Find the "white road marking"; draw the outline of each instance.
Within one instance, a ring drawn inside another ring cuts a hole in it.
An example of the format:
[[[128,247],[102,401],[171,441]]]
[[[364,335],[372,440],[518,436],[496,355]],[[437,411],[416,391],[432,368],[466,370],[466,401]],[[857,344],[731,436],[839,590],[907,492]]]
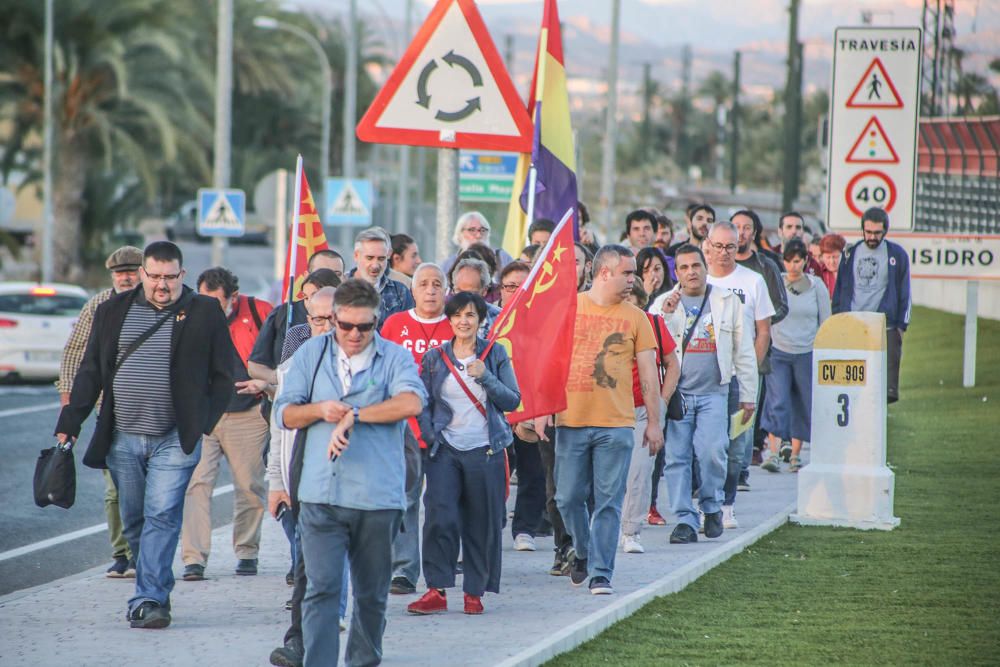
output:
[[[0,411],[0,418],[25,414],[36,412],[56,409],[61,407],[61,402],[56,402],[39,405],[28,406]]]
[[[0,553],[0,562],[19,557],[37,551],[85,537],[107,530],[107,523],[102,523],[92,526],[20,547]],[[216,488],[213,492],[214,497],[233,491],[235,487],[231,484]]]

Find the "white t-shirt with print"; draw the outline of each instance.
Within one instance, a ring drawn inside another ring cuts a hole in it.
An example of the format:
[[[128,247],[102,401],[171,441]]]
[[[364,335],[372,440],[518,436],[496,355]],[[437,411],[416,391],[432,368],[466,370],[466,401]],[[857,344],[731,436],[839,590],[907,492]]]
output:
[[[728,275],[720,278],[708,274],[707,283],[717,289],[725,289],[736,295],[743,302],[744,324],[744,329],[751,332],[752,339],[756,339],[756,321],[770,318],[776,313],[771,301],[764,278],[759,274],[752,270],[737,264],[734,271]]]

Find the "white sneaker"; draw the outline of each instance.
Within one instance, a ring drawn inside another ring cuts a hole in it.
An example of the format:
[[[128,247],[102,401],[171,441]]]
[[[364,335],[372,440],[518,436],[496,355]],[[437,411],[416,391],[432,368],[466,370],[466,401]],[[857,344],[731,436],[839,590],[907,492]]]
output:
[[[523,533],[522,533],[515,536],[514,543],[514,549],[517,551],[528,551],[532,552],[536,551],[536,545],[533,536]]]
[[[722,505],[723,521],[723,525],[724,529],[736,529],[740,527],[735,516],[734,507],[735,506],[729,505],[730,506]]]
[[[639,534],[633,535],[622,535],[622,547],[624,552],[627,553],[639,554],[644,553],[644,548],[641,544]]]
[[[698,511],[699,517],[699,524],[698,533],[704,533],[705,528],[704,530],[705,514],[700,508]]]

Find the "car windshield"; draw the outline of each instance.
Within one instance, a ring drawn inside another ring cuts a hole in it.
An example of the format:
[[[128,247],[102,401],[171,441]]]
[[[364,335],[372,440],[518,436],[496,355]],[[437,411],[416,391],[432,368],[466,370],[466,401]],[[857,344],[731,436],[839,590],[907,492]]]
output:
[[[75,316],[86,303],[86,297],[67,294],[43,294],[19,293],[17,294],[0,294],[0,312],[41,316]]]

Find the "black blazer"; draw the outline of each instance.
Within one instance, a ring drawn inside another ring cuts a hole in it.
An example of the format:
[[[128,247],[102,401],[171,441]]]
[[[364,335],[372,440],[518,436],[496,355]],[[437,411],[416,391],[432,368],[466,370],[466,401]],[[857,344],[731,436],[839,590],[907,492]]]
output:
[[[235,353],[224,313],[215,299],[193,293],[191,288],[184,286],[181,298],[173,307],[176,311],[172,331],[170,368],[173,405],[182,449],[190,455],[203,434],[211,432],[226,409],[233,392],[231,362]],[[93,468],[106,468],[106,457],[111,447],[114,425],[113,373],[118,353],[120,332],[129,308],[143,289],[141,285],[136,289],[113,296],[97,308],[85,353],[73,385],[69,403],[61,411],[55,431],[76,437],[103,390],[103,399],[95,431],[83,460],[84,464]]]

